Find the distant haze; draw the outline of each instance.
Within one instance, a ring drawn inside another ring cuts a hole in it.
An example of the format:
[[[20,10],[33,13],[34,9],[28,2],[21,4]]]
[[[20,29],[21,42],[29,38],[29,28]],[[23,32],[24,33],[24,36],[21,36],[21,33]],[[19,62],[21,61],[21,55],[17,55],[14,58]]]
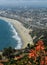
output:
[[[10,7],[21,6],[25,6],[29,5],[27,6],[38,7],[47,7],[47,0],[0,0],[0,6],[4,6],[8,7],[6,6]]]

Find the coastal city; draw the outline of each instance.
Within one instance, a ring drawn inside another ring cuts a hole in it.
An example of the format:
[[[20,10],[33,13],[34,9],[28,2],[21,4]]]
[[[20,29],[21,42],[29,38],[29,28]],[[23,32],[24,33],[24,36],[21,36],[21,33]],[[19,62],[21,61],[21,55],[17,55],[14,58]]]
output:
[[[29,8],[25,9],[24,8],[16,9],[9,9],[1,8],[0,11],[0,19],[2,19],[6,21],[9,20],[7,21],[11,21],[11,22],[14,26],[15,28],[15,25],[18,31],[19,29],[19,33],[23,36],[20,37],[22,38],[24,43],[21,49],[16,49],[18,50],[11,48],[13,47],[4,48],[3,53],[1,50],[0,53],[0,65],[47,65],[47,39],[46,41],[47,37],[47,9],[46,8],[38,9],[33,9],[31,8],[27,9]],[[44,58],[46,59],[44,61],[43,57]],[[38,56],[38,61],[37,59]],[[31,39],[30,37],[31,35]],[[26,39],[26,43],[25,41]],[[43,59],[43,62],[42,60]]]
[[[0,16],[8,17],[9,18],[16,19],[20,20],[23,24],[27,24],[28,29],[29,28],[33,27],[34,29],[34,27],[40,29],[38,28],[45,29],[47,28],[47,9],[46,8],[42,8],[41,10],[41,8],[37,9],[27,8],[26,9],[24,8],[18,9],[20,8],[16,9],[2,9],[4,8],[0,9]]]
[[[44,32],[46,31],[47,33],[47,8],[35,8],[37,9],[31,8],[24,8],[20,7],[22,8],[16,8],[12,9],[11,7],[11,9],[7,8],[9,9],[1,8],[0,11],[0,16],[10,18],[16,20],[17,20],[23,24],[23,26],[29,29],[31,29],[31,31],[29,33],[33,39],[34,43],[35,42],[39,39],[44,36]],[[42,30],[42,31],[41,32],[41,30]],[[36,31],[37,31],[37,32],[36,33]],[[40,33],[40,34],[39,35],[39,33]]]
[[[47,1],[45,0],[0,0],[0,65],[47,65]]]

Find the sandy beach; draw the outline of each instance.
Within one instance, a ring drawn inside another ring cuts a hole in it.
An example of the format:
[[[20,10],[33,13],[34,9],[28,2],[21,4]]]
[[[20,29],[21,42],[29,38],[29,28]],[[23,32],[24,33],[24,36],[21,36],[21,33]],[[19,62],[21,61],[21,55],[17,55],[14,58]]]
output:
[[[22,43],[22,49],[26,47],[28,43],[32,44],[33,46],[33,41],[30,35],[29,36],[29,32],[30,30],[25,28],[22,23],[16,20],[3,17],[0,17],[0,19],[4,20],[11,23],[17,30],[17,31],[19,34],[23,42]]]

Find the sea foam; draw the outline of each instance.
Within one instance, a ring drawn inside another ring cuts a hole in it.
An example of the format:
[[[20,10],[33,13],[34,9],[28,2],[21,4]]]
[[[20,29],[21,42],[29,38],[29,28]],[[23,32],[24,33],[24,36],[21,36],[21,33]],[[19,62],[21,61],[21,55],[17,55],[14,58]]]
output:
[[[22,45],[22,43],[21,39],[13,25],[9,22],[8,24],[10,25],[11,29],[11,30],[13,33],[12,39],[13,37],[16,41],[17,40],[18,43],[16,48],[15,46],[15,49],[20,49]]]

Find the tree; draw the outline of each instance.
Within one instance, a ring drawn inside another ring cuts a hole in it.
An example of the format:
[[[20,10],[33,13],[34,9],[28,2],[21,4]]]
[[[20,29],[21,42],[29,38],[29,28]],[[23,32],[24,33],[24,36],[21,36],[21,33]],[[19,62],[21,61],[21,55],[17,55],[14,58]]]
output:
[[[5,48],[3,52],[3,56],[4,56],[9,59],[14,58],[14,54],[13,56],[14,50],[11,48],[13,47],[8,47],[10,48]]]
[[[41,38],[44,42],[45,46],[47,46],[47,30],[46,32],[45,30],[43,35],[45,35]]]
[[[27,45],[27,49],[28,47],[30,50],[31,47],[29,42]]]
[[[2,56],[0,54],[0,60],[2,60]]]

